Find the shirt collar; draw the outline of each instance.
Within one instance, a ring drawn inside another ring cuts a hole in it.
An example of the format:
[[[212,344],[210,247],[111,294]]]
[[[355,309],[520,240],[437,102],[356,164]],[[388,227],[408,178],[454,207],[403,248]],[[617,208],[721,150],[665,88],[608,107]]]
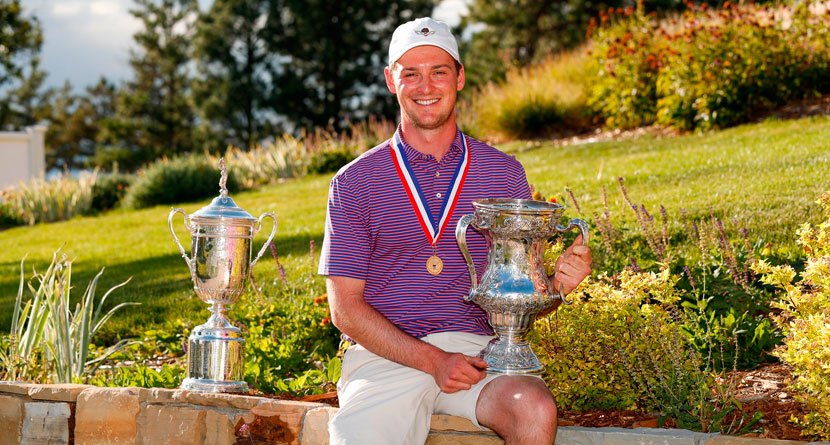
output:
[[[406,159],[410,161],[418,159],[424,159],[435,158],[431,155],[427,155],[420,152],[413,148],[404,138],[401,131],[401,126],[399,125],[396,132],[403,146],[403,152]],[[456,127],[456,134],[454,140],[450,145],[449,152],[463,152],[463,136],[460,130]],[[394,137],[389,143],[394,143]]]

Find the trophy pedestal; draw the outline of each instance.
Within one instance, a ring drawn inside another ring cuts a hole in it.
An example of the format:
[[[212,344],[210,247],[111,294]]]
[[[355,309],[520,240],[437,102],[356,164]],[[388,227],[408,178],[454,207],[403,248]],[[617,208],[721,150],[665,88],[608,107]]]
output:
[[[248,386],[244,379],[244,340],[239,329],[229,323],[220,312],[215,312],[207,323],[196,327],[191,334],[188,341],[188,376],[182,383],[182,389],[213,392],[248,392]]]
[[[528,342],[523,339],[521,334],[516,332],[497,333],[498,337],[491,340],[479,355],[487,364],[487,373],[501,375],[542,375],[543,367],[539,359],[533,352]]]

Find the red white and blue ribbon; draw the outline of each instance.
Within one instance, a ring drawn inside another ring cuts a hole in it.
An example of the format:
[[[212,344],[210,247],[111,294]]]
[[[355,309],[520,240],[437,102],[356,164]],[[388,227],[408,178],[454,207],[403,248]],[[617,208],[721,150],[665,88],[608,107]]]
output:
[[[470,152],[466,138],[462,133],[461,137],[463,144],[463,155],[462,160],[457,166],[443,199],[437,222],[434,214],[429,207],[410,165],[405,156],[403,144],[398,131],[396,131],[390,146],[395,167],[424,232],[428,240],[433,246],[437,244],[443,232],[451,218],[459,196],[464,184],[470,162]]]

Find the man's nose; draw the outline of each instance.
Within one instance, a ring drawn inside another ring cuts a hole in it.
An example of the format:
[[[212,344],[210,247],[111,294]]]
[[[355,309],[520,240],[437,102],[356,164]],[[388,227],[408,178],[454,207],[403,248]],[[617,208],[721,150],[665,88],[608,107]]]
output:
[[[434,87],[431,77],[429,75],[421,76],[421,81],[418,86],[418,91],[423,94],[428,93],[432,91]]]

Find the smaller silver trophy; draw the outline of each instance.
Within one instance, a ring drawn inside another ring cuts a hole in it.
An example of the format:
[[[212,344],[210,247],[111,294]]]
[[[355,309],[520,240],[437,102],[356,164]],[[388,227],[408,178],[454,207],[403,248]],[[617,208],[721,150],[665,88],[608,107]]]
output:
[[[543,370],[542,364],[531,348],[525,337],[538,313],[553,306],[557,299],[569,304],[561,294],[562,289],[556,290],[545,272],[544,253],[547,240],[555,234],[577,228],[581,231],[583,244],[587,244],[589,232],[587,223],[573,217],[565,227],[558,224],[564,210],[563,205],[532,200],[500,199],[486,199],[473,202],[475,214],[462,216],[456,227],[456,239],[467,263],[472,285],[471,292],[464,300],[476,302],[487,313],[489,322],[497,335],[481,352],[480,356],[488,365],[488,372],[494,374],[515,374],[540,375]],[[467,248],[466,233],[469,224],[483,234],[488,243],[488,259],[481,281],[477,280],[476,270]]]
[[[181,387],[190,390],[217,392],[246,392],[248,387],[244,379],[244,340],[239,329],[231,324],[224,314],[230,305],[237,302],[244,290],[245,284],[254,266],[273,240],[277,228],[276,217],[271,213],[265,213],[257,219],[237,206],[229,196],[226,186],[227,176],[224,160],[220,159],[220,194],[207,206],[190,215],[180,208],[171,210],[168,220],[168,226],[179,250],[188,265],[196,293],[202,301],[210,305],[211,316],[206,323],[195,327],[188,339],[188,374]],[[173,229],[173,218],[176,213],[183,213],[185,228],[190,232],[192,240],[191,259],[187,255]],[[270,217],[273,221],[273,230],[255,259],[251,262],[253,237],[260,231],[264,217]]]

